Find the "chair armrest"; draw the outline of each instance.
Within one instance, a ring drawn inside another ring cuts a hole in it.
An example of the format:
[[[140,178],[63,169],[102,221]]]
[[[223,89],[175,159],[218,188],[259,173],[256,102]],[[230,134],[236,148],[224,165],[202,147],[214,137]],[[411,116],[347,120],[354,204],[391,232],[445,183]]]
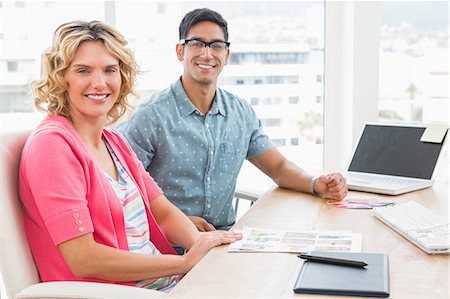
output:
[[[35,284],[24,289],[14,296],[14,299],[40,299],[44,298],[49,299],[73,299],[111,299],[115,298],[119,299],[126,298],[147,298],[164,298],[167,294],[159,291],[140,288],[136,287],[113,284],[89,282],[67,281],[59,281],[57,282],[47,282]]]
[[[244,199],[249,200],[253,202],[257,200],[258,199],[260,195],[255,193],[253,193],[249,191],[240,189],[236,189],[234,195],[234,197],[241,199]]]

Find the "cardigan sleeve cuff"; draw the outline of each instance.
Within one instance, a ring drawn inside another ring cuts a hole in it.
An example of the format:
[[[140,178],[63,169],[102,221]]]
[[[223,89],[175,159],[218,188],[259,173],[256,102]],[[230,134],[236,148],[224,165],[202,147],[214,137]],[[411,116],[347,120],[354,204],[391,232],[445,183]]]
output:
[[[76,238],[89,233],[92,233],[94,230],[89,210],[86,206],[82,208],[69,210],[57,215],[45,221],[45,224],[54,244],[57,245],[65,241]]]

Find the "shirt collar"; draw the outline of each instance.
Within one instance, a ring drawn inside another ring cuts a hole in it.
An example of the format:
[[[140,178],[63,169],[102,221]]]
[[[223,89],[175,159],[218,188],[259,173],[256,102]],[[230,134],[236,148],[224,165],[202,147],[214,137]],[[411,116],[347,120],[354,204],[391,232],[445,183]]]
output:
[[[216,114],[219,113],[223,116],[226,116],[226,112],[224,106],[224,100],[222,94],[218,88],[216,89],[215,98],[213,104],[210,111],[212,114]]]
[[[177,106],[180,112],[181,116],[185,117],[193,113],[200,113],[190,100],[187,95],[182,85],[181,77],[172,84],[172,90],[175,100]],[[221,115],[226,116],[226,113],[224,107],[223,98],[218,89],[217,88],[213,103],[209,113],[212,115],[220,113]]]

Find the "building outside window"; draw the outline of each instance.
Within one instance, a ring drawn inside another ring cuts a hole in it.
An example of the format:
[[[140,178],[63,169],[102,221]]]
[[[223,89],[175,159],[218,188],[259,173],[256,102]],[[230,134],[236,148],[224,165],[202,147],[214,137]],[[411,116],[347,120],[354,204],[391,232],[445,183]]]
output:
[[[224,70],[219,82],[220,86],[237,94],[250,103],[261,120],[265,131],[283,154],[292,160],[308,169],[318,169],[322,168],[323,142],[323,103],[316,103],[316,96],[323,96],[323,82],[317,82],[316,75],[322,76],[324,68],[324,1],[305,1],[287,2],[260,2],[256,5],[243,2],[234,3],[233,7],[224,4],[217,8],[229,22],[231,50],[229,64]],[[309,117],[315,115],[320,117]],[[242,18],[243,13],[246,17]]]
[[[448,16],[449,3],[445,1],[389,2],[381,2],[380,54],[379,91],[379,119],[385,121],[410,122],[428,123],[432,121],[448,122],[449,96],[448,84],[449,80],[449,58],[448,49],[449,45]]]
[[[31,81],[39,78],[40,66],[40,56],[45,49],[50,46],[53,33],[57,26],[65,22],[81,19],[90,20],[105,20],[104,10],[104,2],[97,1],[80,3],[76,1],[2,1],[0,7],[2,19],[2,38],[0,42],[1,53],[0,62],[0,105],[1,121],[0,126],[2,131],[22,129],[33,129],[43,117],[43,114],[35,111],[30,88]]]

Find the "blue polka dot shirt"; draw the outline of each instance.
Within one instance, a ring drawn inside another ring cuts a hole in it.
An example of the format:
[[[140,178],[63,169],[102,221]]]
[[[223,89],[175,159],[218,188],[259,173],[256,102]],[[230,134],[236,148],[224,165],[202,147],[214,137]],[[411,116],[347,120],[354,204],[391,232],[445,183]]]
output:
[[[117,127],[129,142],[143,165],[163,190],[167,198],[187,215],[200,216],[219,229],[228,229],[235,221],[235,213],[232,204],[238,174],[244,160],[258,155],[274,147],[268,136],[263,133],[261,123],[250,105],[244,100],[218,87],[210,111],[205,115],[198,111],[187,96],[179,79],[168,88],[155,94],[138,107],[130,119]]]

